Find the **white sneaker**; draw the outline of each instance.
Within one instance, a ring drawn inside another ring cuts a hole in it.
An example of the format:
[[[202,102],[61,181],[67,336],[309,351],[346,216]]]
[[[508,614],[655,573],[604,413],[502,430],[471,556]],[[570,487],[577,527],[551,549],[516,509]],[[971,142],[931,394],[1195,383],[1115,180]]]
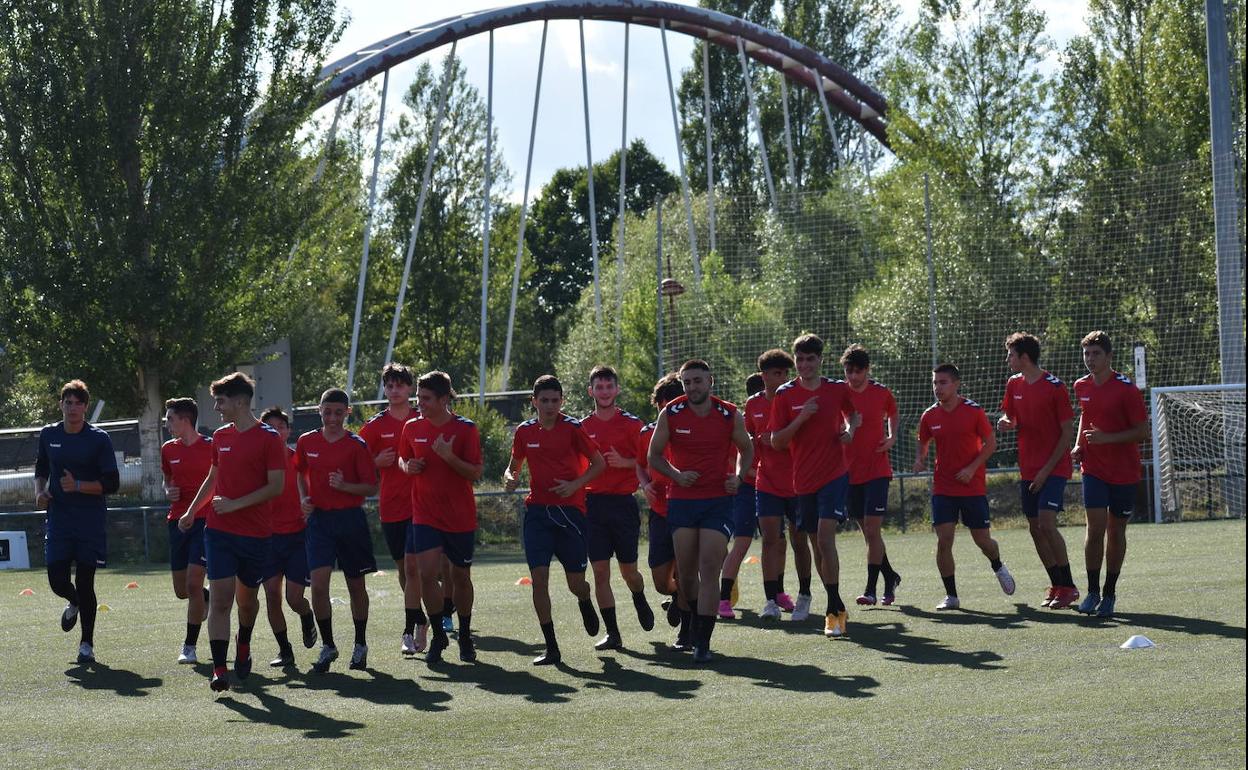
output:
[[[197,664],[197,656],[196,645],[184,644],[178,657],[177,662],[180,664]]]
[[[420,653],[425,651],[427,647],[429,628],[429,623],[416,625],[414,640],[414,648],[416,653]]]
[[[95,663],[95,659],[92,645],[83,641],[78,648],[77,663],[80,664]]]
[[[960,602],[959,597],[955,596],[947,595],[936,605],[936,610],[940,611],[956,609],[960,608]]]
[[[1003,564],[995,573],[998,580],[1003,591],[1006,595],[1014,595],[1016,587],[1015,581],[1005,565]]]
[[[764,619],[779,619],[781,616],[781,610],[778,604],[773,600],[767,600],[765,605],[760,614],[760,617]]]
[[[799,593],[795,602],[794,609],[791,616],[791,621],[805,621],[809,616],[812,599],[811,595]]]
[[[413,635],[406,633],[402,635],[401,648],[401,653],[405,656],[411,656],[417,654],[416,644]]]
[[[364,644],[355,644],[353,650],[349,668],[355,670],[361,670],[367,668],[367,659],[368,647]]]

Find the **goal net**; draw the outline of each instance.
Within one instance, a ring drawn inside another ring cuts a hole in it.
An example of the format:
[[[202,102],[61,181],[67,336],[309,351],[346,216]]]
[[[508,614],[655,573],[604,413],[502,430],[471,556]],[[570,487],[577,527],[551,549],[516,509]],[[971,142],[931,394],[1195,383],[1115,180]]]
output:
[[[1152,389],[1152,423],[1155,472],[1155,517],[1158,521],[1203,518],[1244,517],[1245,507],[1245,385],[1166,386]]]

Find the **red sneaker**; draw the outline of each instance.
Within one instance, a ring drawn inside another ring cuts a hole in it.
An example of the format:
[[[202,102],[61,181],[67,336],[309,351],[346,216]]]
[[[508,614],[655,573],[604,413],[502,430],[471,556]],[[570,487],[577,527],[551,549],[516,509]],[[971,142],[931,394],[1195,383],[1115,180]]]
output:
[[[1055,597],[1049,605],[1050,609],[1063,609],[1069,607],[1079,601],[1080,597],[1078,589],[1071,586],[1061,587],[1056,589],[1057,592]]]
[[[1045,599],[1042,603],[1042,607],[1051,607],[1058,594],[1058,587],[1054,586],[1049,586],[1047,590]]]
[[[210,682],[210,689],[214,692],[223,692],[229,690],[229,684],[228,671],[226,667],[222,666],[214,669]]]

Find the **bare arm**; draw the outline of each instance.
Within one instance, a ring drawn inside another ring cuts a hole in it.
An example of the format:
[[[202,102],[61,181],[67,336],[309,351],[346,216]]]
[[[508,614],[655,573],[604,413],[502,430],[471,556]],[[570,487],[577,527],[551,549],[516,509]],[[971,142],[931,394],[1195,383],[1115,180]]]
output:
[[[745,475],[752,468],[754,449],[752,440],[745,428],[744,421],[739,410],[734,416],[733,432],[731,438],[738,451],[738,456],[735,474],[725,481],[725,489],[728,494],[735,494],[740,486]]]
[[[1055,446],[1044,466],[1038,471],[1031,487],[1032,493],[1037,492],[1047,479],[1053,469],[1062,457],[1070,452],[1070,446],[1074,433],[1073,420],[1067,420],[1061,423],[1061,433]]]
[[[513,453],[508,467],[504,473],[504,486],[507,492],[514,492],[519,484],[519,475],[523,466],[524,460]]]
[[[1101,431],[1094,425],[1082,433],[1086,443],[1097,444],[1130,443],[1138,443],[1148,438],[1150,433],[1148,421],[1143,421],[1123,431],[1110,433]]]
[[[931,443],[931,439],[924,439],[920,438],[917,447],[916,459],[913,468],[914,473],[920,473],[926,471],[927,467],[927,461]]]
[[[184,531],[189,530],[193,522],[195,514],[200,508],[213,498],[215,490],[215,480],[217,472],[217,465],[211,465],[205,478],[187,510],[180,518],[178,527]]]

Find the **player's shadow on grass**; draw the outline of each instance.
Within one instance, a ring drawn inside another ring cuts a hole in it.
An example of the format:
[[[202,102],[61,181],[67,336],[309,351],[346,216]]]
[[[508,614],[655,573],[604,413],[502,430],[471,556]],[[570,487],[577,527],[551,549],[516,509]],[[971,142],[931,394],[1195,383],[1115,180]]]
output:
[[[127,697],[144,697],[150,694],[149,690],[161,686],[164,680],[158,678],[145,678],[134,672],[123,669],[114,669],[98,661],[87,664],[77,664],[66,670],[65,674],[71,682],[87,690],[111,690],[117,695]]]
[[[587,681],[586,689],[611,689],[624,693],[650,693],[663,698],[680,700],[692,698],[695,691],[701,687],[701,681],[663,678],[635,669],[626,669],[614,658],[604,658],[602,672],[587,671],[573,668],[565,664],[560,664],[560,670]],[[632,657],[643,659],[648,656],[633,653]]]
[[[993,664],[1005,660],[997,653],[986,650],[966,652],[953,649],[934,639],[907,633],[905,624],[898,622],[877,624],[857,624],[852,626],[848,641],[865,648],[875,650],[885,654],[886,659],[916,664],[956,666],[971,670],[998,670],[1006,667]]]
[[[366,727],[363,723],[338,719],[318,712],[291,705],[285,700],[270,693],[262,686],[249,690],[245,694],[255,695],[260,705],[256,706],[232,696],[227,695],[217,699],[217,703],[237,713],[244,723],[262,723],[302,732],[303,737],[314,739],[332,739],[348,737],[355,731]]]
[[[1029,619],[1017,610],[1007,613],[994,613],[963,608],[958,610],[940,611],[926,611],[913,606],[904,606],[899,609],[903,615],[936,623],[952,625],[983,625],[1002,630],[1013,630],[1021,628],[1024,622]],[[1018,607],[1027,605],[1015,605]]]
[[[671,650],[663,642],[651,642],[656,652],[655,661],[668,667],[702,671],[714,675],[738,677],[753,680],[757,686],[789,692],[829,693],[846,698],[862,698],[875,697],[872,691],[879,686],[879,681],[872,677],[859,675],[845,676],[833,675],[816,666],[787,664],[771,660],[727,654],[717,652],[712,662],[704,667],[696,667],[689,654]]]
[[[790,634],[822,634],[822,615],[814,613],[805,621],[791,621],[787,615],[780,619],[768,619],[751,610],[737,610],[739,617],[734,621],[721,621],[727,626],[740,626],[765,630],[775,630]]]
[[[535,657],[545,649],[544,644],[531,643],[511,638],[483,635],[479,635],[474,632],[473,637],[475,647],[478,651],[491,652],[505,652],[525,656]]]
[[[332,671],[322,674],[310,672],[301,676],[300,680],[289,684],[294,689],[331,692],[340,697],[360,699],[377,705],[409,706],[420,711],[438,712],[447,711],[446,702],[452,699],[451,694],[439,691],[425,690],[413,679],[401,679],[369,667],[365,671],[369,678],[360,678],[338,671]]]
[[[1112,625],[1125,626],[1137,626],[1166,632],[1179,633],[1197,636],[1214,636],[1243,641],[1248,631],[1243,627],[1232,626],[1215,620],[1151,613],[1117,613],[1111,618],[1102,618],[1091,616],[1076,615],[1077,620],[1087,625],[1106,626]]]
[[[446,662],[428,670],[428,678],[432,681],[451,684],[456,683],[470,683],[487,692],[507,696],[518,695],[531,702],[538,703],[566,703],[577,690],[567,685],[551,682],[527,671],[514,671],[480,660],[474,663],[462,665]],[[567,669],[563,665],[558,668]]]

